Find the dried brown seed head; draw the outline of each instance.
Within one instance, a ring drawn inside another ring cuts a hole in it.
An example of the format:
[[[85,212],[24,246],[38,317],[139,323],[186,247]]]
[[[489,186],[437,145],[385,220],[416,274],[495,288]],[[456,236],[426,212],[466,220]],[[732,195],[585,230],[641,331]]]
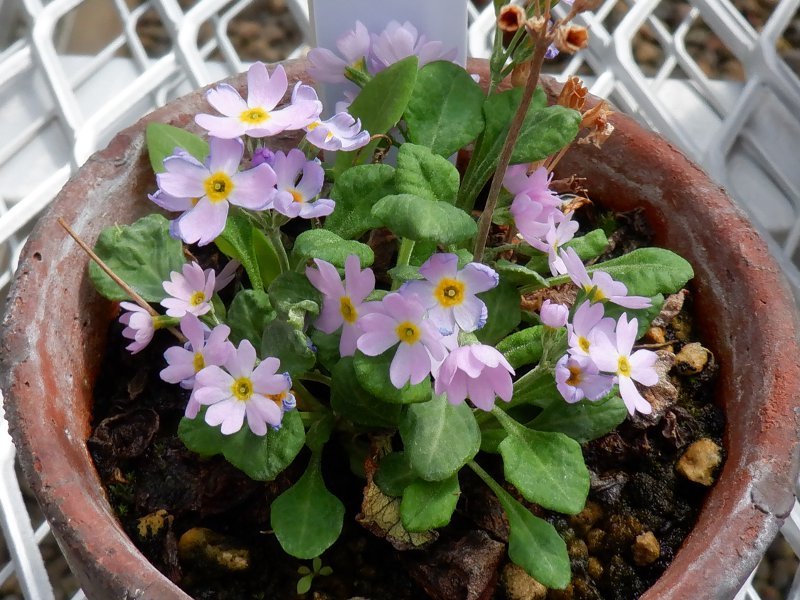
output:
[[[525,11],[520,5],[509,4],[502,7],[499,14],[497,24],[499,28],[503,31],[512,33],[516,32],[519,28],[524,26],[526,19]]]
[[[573,24],[567,24],[556,27],[554,44],[562,52],[573,54],[584,47],[588,46],[589,39],[588,28]]]
[[[588,91],[579,77],[575,76],[571,76],[564,85],[560,94],[557,100],[557,104],[575,110],[582,111],[585,103],[585,98]]]
[[[526,28],[531,32],[537,35],[541,34],[546,30],[547,24],[547,20],[542,16],[534,16],[527,20],[526,24]]]
[[[511,78],[512,85],[515,87],[523,87],[525,86],[531,70],[531,61],[526,61],[526,62],[515,65],[512,71]]]

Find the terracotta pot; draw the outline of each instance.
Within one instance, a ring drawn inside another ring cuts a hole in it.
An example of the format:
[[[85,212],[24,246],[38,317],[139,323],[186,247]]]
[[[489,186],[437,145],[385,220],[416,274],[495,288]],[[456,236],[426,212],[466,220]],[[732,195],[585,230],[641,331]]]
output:
[[[798,424],[795,410],[800,392],[796,313],[788,287],[764,243],[725,194],[668,142],[638,126],[632,119],[618,115],[613,120],[616,130],[601,152],[588,145],[569,150],[558,170],[583,175],[594,199],[617,211],[642,206],[656,233],[655,243],[675,250],[694,264],[697,316],[707,341],[721,366],[717,398],[727,415],[726,445],[728,457],[716,486],[710,491],[696,526],[674,561],[644,598],[731,598],[753,568],[792,507],[797,461]],[[155,209],[145,194],[156,187],[145,149],[144,128],[152,120],[193,128],[192,115],[207,109],[201,90],[157,111],[115,137],[107,149],[94,155],[67,185],[37,225],[22,255],[3,324],[0,369],[8,419],[25,475],[34,490],[73,569],[89,598],[189,598],[146,561],[116,521],[84,443],[90,432],[93,387],[101,361],[113,305],[99,297],[86,276],[87,257],[59,228],[55,219],[61,215],[90,244],[103,228],[117,222],[128,223]],[[303,73],[304,62],[287,64],[291,81]],[[242,90],[245,79],[240,76],[231,82]],[[471,65],[485,72],[485,63]]]

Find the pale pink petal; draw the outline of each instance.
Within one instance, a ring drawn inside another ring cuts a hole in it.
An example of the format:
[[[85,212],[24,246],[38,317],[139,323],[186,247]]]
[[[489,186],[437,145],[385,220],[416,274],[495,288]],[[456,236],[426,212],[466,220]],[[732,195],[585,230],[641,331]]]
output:
[[[257,358],[255,349],[250,341],[245,339],[241,341],[239,347],[226,363],[225,366],[233,378],[249,377],[253,371]]]
[[[197,351],[203,347],[205,342],[205,333],[203,325],[195,315],[191,314],[187,314],[180,322],[180,327],[181,331],[187,338],[193,350]]]
[[[214,137],[209,137],[210,153],[208,159],[208,168],[211,173],[222,172],[230,176],[235,176],[242,159],[244,148],[243,142],[239,138],[231,139],[226,139]]]
[[[401,342],[390,365],[390,380],[393,386],[400,389],[408,382],[410,377],[415,358],[413,350],[413,346]],[[420,345],[419,347],[424,351],[424,348]]]
[[[238,117],[222,117],[205,114],[199,114],[194,117],[197,125],[207,130],[209,135],[221,139],[230,139],[239,138],[247,132],[248,128],[247,124],[242,121]]]
[[[327,298],[323,303],[323,307],[318,319],[314,322],[315,327],[326,334],[331,334],[344,324],[344,319],[341,310],[340,298]]]
[[[216,365],[210,365],[198,372],[196,377],[199,387],[216,388],[224,390],[230,395],[230,389],[234,382],[234,378],[228,373]]]
[[[200,384],[196,383],[195,390],[192,395],[197,402],[202,405],[213,405],[223,401],[226,399],[231,397],[231,392],[215,387],[196,387]]]
[[[237,90],[227,83],[222,83],[206,92],[206,97],[209,103],[217,110],[224,115],[231,117],[237,117],[248,108],[244,100],[240,95]]]
[[[481,263],[473,263],[466,264],[459,274],[459,279],[465,283],[469,294],[475,294],[487,291],[497,286],[499,282],[499,276],[495,270],[488,266]]]
[[[265,420],[256,402],[256,397],[254,394],[245,404],[245,411],[247,424],[252,433],[258,436],[264,436],[267,432],[267,428]],[[266,403],[271,401],[264,399]]]
[[[333,298],[338,299],[345,294],[345,288],[335,267],[329,262],[319,259],[314,259],[317,269],[306,267],[306,276],[314,287],[324,295]]]
[[[458,270],[458,259],[457,255],[449,253],[435,253],[419,268],[419,272],[427,279],[435,284],[443,278],[455,278]]]
[[[248,71],[248,94],[247,105],[252,108],[261,107],[270,112],[278,104],[285,94],[288,88],[288,81],[283,65],[277,65],[270,76],[264,63],[257,62],[252,65]]]
[[[375,277],[373,271],[367,268],[362,271],[360,268],[360,261],[357,255],[349,255],[345,262],[345,292],[355,304],[359,304],[375,289]]]
[[[202,246],[208,244],[221,234],[225,227],[229,206],[227,202],[221,202],[213,203],[205,197],[200,199],[196,206],[191,210],[185,213],[177,222],[177,228],[183,241],[187,243],[197,243]]]
[[[233,178],[234,188],[227,200],[232,204],[253,210],[262,210],[266,208],[273,196],[275,180],[275,173],[269,165],[263,163],[250,169],[237,173]]]
[[[346,323],[343,325],[339,347],[340,357],[353,356],[357,348],[357,341],[359,337],[363,332],[357,322],[352,324]]]
[[[636,412],[644,414],[649,414],[653,411],[651,405],[641,396],[632,379],[625,377],[619,377],[619,387],[620,393],[630,415],[632,415]]]

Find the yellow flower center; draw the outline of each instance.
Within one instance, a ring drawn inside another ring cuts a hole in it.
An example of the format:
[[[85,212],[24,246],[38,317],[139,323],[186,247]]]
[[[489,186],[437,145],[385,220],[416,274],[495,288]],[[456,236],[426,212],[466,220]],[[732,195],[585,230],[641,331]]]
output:
[[[298,190],[293,188],[293,189],[288,190],[292,197],[294,202],[300,203],[304,203],[305,201],[304,197]]]
[[[343,295],[340,299],[340,311],[344,321],[350,324],[354,323],[358,317],[358,313],[349,297]]]
[[[240,120],[245,123],[250,124],[259,124],[271,118],[269,113],[261,108],[255,107],[257,108],[250,108],[244,111],[240,115]]]
[[[607,299],[606,295],[596,286],[584,285],[583,288],[585,292],[589,295],[590,299],[593,303],[600,302]]]
[[[588,339],[582,336],[578,336],[578,345],[580,349],[586,353],[589,353],[590,343]]]
[[[206,300],[205,294],[201,291],[195,291],[191,296],[188,303],[192,306],[197,306],[205,302]]]
[[[284,391],[277,394],[271,395],[267,395],[267,397],[274,402],[280,407],[282,407],[283,400],[287,397],[289,391]]]
[[[620,376],[630,377],[631,371],[631,366],[627,358],[628,357],[620,356],[618,360],[618,367],[617,371]]]
[[[464,301],[464,285],[460,280],[445,278],[441,280],[434,293],[437,300],[442,306],[449,308],[459,305]]]
[[[569,378],[564,382],[568,385],[575,387],[581,383],[583,378],[581,369],[577,366],[567,366],[570,373]]]
[[[253,385],[251,380],[246,377],[240,377],[234,381],[231,387],[231,390],[235,398],[240,401],[245,402],[249,400],[253,393]]]
[[[310,131],[312,131],[321,125],[321,121],[315,121],[307,126],[307,130]]]
[[[204,186],[206,194],[210,201],[214,203],[225,200],[232,192],[234,188],[234,184],[229,176],[222,172],[217,172],[208,177],[204,182]]]
[[[197,197],[195,198],[191,198],[190,201],[193,207],[196,206],[200,199],[201,198]]]
[[[196,373],[203,369],[205,366],[205,362],[202,353],[196,352],[193,358],[193,366]]]
[[[401,341],[410,344],[414,344],[419,340],[421,333],[418,327],[414,324],[408,321],[404,321],[397,326],[396,332]]]
[[[330,141],[334,136],[333,132],[330,131],[326,134],[325,141]]]

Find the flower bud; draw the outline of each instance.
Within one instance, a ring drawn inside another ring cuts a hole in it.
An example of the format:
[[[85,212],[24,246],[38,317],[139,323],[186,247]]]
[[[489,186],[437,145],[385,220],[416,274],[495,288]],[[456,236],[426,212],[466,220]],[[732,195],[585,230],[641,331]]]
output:
[[[525,10],[521,6],[513,4],[509,4],[502,7],[498,17],[497,26],[503,31],[511,33],[515,32],[525,24],[526,18]]]
[[[589,38],[587,27],[571,24],[559,26],[556,30],[554,43],[560,51],[572,54],[588,46]]]
[[[548,299],[543,302],[540,311],[540,318],[545,326],[556,329],[566,326],[569,314],[569,309],[563,304],[553,303]]]

